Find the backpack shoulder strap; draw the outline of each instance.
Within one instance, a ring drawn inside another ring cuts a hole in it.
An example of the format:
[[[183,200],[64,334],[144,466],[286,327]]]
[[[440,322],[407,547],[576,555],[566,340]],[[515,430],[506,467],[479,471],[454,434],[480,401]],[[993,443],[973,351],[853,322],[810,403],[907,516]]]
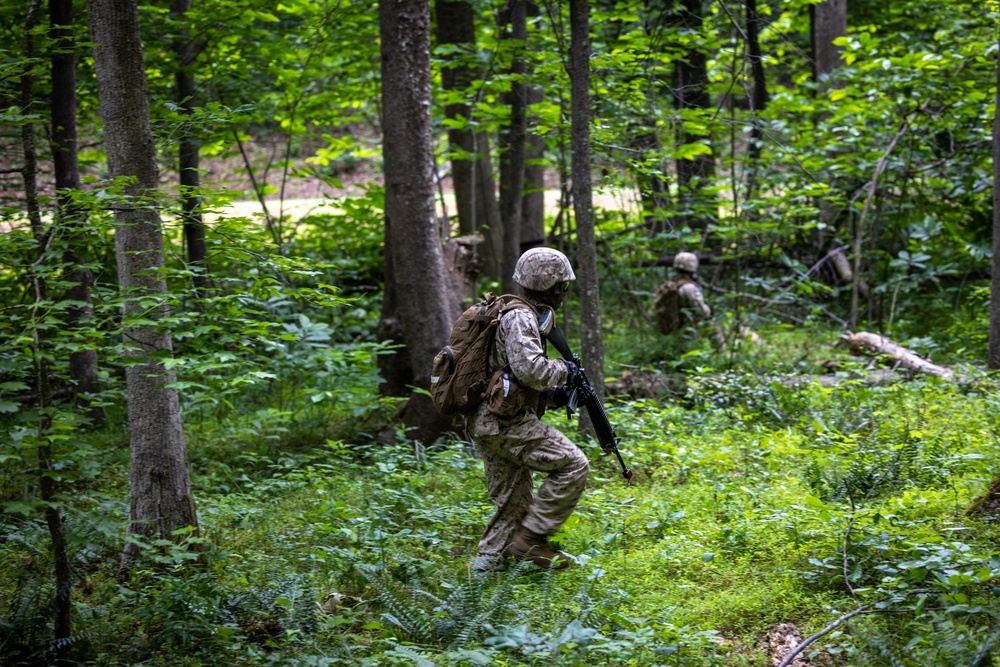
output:
[[[505,305],[500,312],[500,315],[515,309],[524,308],[529,309],[537,317],[539,313],[538,309],[534,307],[531,303],[525,300],[524,298],[517,295],[506,294],[499,297],[505,301]]]

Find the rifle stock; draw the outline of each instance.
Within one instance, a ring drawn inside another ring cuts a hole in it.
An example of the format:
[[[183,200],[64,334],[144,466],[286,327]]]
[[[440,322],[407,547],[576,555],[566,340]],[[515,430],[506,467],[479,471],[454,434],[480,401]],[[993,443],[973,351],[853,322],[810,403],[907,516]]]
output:
[[[604,451],[609,451],[614,453],[622,469],[622,475],[630,485],[634,472],[626,466],[618,448],[620,442],[598,396],[587,378],[578,355],[573,354],[564,336],[557,326],[553,325],[551,330],[547,337],[565,360],[574,362],[580,370],[577,388],[582,395],[583,401],[591,420],[600,445]]]

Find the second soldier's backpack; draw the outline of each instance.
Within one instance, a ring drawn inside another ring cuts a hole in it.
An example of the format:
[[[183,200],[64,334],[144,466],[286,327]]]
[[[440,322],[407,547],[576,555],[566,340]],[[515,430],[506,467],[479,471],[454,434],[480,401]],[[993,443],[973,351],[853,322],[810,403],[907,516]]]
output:
[[[681,328],[681,316],[679,290],[681,282],[673,280],[667,280],[656,290],[653,303],[652,313],[659,331],[665,335],[669,335]]]
[[[483,301],[468,308],[454,323],[449,343],[435,356],[432,367],[430,393],[434,404],[440,414],[447,417],[470,413],[480,405],[488,382],[488,366],[499,321],[502,314],[516,308],[527,308],[538,314],[532,306],[519,297],[511,295],[498,296],[489,292]]]

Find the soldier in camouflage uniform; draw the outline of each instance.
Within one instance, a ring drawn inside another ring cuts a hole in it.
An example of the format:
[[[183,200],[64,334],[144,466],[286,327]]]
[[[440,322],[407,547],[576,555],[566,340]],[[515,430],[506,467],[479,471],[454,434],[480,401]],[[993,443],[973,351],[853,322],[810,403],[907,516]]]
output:
[[[499,565],[506,556],[531,561],[544,568],[563,569],[570,564],[568,557],[552,548],[547,539],[560,528],[575,508],[586,483],[589,463],[584,453],[558,430],[540,420],[546,399],[554,396],[553,405],[564,405],[569,393],[566,385],[571,384],[579,370],[572,362],[547,358],[537,312],[545,308],[558,309],[575,275],[568,260],[560,251],[547,248],[534,248],[524,253],[517,263],[513,278],[524,290],[524,299],[536,309],[520,308],[509,310],[501,316],[490,361],[490,370],[508,369],[525,392],[524,408],[511,417],[501,417],[491,411],[487,400],[469,417],[468,430],[483,461],[489,494],[497,510],[480,541],[476,569],[487,570]],[[533,474],[536,470],[547,475],[537,494],[533,496]]]
[[[721,330],[711,322],[712,310],[705,301],[701,287],[697,282],[695,277],[699,264],[697,256],[689,252],[680,252],[674,259],[673,266],[677,272],[678,296],[680,307],[694,314],[694,322],[696,329],[706,329],[712,344],[716,351],[722,351],[725,345],[725,338]]]

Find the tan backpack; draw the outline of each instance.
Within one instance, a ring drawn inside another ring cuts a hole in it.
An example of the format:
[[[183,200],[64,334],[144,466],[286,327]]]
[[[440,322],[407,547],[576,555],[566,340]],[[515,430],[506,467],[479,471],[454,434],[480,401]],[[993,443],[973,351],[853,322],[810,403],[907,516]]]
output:
[[[516,308],[526,308],[538,315],[537,310],[521,298],[513,295],[498,296],[489,292],[483,301],[468,308],[454,323],[449,343],[436,356],[433,362],[430,391],[435,406],[441,415],[448,417],[470,413],[480,405],[489,380],[488,371],[489,358],[492,351],[499,319],[503,314]]]
[[[667,280],[656,290],[653,303],[652,313],[660,333],[668,336],[681,328],[681,319],[679,289],[682,283],[675,280]]]

